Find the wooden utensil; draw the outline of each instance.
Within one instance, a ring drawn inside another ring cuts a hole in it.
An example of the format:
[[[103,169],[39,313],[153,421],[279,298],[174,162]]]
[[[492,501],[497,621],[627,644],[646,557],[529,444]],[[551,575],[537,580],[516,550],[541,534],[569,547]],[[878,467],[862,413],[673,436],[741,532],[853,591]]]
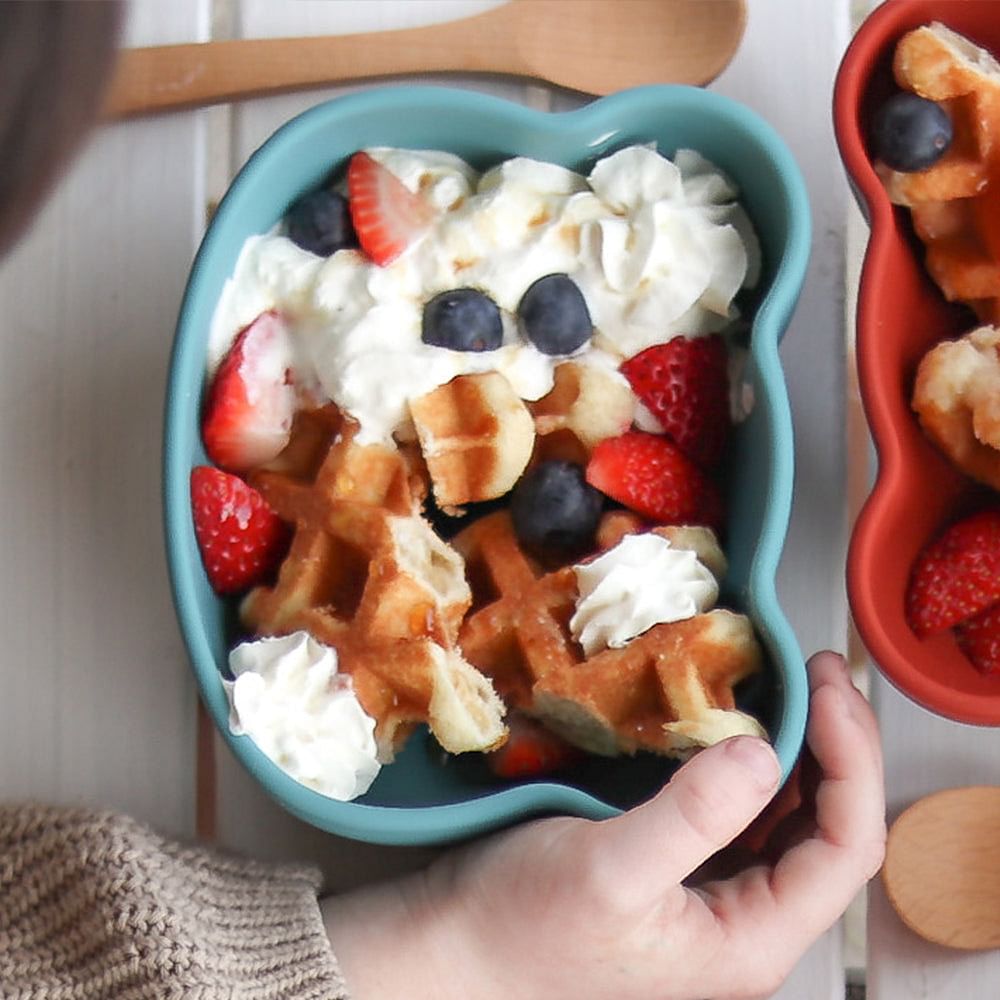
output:
[[[715,78],[729,62],[741,41],[746,19],[745,0],[516,0],[469,18],[417,28],[336,36],[224,41],[123,50],[103,112],[111,119],[212,104],[389,75],[452,71],[514,75],[533,78],[570,89],[599,95],[642,84],[669,82],[701,85]]]
[[[949,947],[968,950],[1000,948],[1000,787],[977,786],[949,789],[922,798],[901,814],[890,829],[882,875],[889,899],[905,924],[925,939]]]

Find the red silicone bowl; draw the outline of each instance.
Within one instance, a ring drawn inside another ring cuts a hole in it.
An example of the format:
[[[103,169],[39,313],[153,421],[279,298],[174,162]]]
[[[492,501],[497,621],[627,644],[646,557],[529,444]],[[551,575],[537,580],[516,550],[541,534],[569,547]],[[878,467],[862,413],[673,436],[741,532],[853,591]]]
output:
[[[890,66],[896,41],[909,30],[936,20],[1000,55],[1000,4],[990,0],[890,0],[872,14],[858,32],[842,60],[834,91],[834,124],[842,159],[871,231],[859,287],[857,321],[857,361],[862,400],[879,457],[875,484],[855,524],[848,555],[847,579],[850,604],[859,633],[877,666],[896,687],[929,710],[960,722],[1000,726],[1000,676],[982,676],[962,654],[950,633],[919,640],[905,622],[904,599],[910,570],[920,549],[950,522],[975,509],[1000,503],[999,494],[972,482],[953,467],[924,436],[909,403],[917,365],[926,350],[941,339],[957,336],[978,324],[972,312],[946,302],[923,268],[923,251],[912,230],[906,209],[891,205],[872,167],[868,149],[868,123],[881,100],[895,89]]]

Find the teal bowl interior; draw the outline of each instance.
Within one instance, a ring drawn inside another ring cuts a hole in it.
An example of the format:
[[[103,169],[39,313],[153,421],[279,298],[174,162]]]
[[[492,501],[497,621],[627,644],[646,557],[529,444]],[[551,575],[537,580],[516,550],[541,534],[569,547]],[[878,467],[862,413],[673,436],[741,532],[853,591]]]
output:
[[[766,725],[787,777],[804,739],[808,689],[801,650],[776,598],[775,576],[789,517],[793,482],[793,443],[790,413],[777,347],[788,323],[805,275],[810,239],[808,200],[800,172],[780,137],[749,109],[711,92],[679,86],[644,87],[607,97],[569,113],[546,113],[471,92],[416,86],[365,91],[317,106],[284,125],[248,161],[217,210],[194,262],[179,317],[167,389],[164,452],[164,496],[167,554],[176,609],[202,697],[221,733],[241,762],[285,809],[319,828],[364,841],[395,844],[444,842],[479,833],[533,814],[558,813],[605,819],[651,796],[676,765],[655,757],[590,760],[559,780],[500,785],[490,777],[480,754],[446,759],[430,736],[418,733],[362,799],[347,803],[331,800],[299,784],[270,762],[247,737],[230,735],[222,676],[235,635],[233,606],[215,596],[206,581],[193,531],[189,493],[190,468],[206,461],[198,431],[208,332],[217,299],[247,236],[268,231],[298,196],[315,187],[358,148],[380,145],[452,151],[481,169],[518,154],[551,161],[586,172],[596,159],[624,145],[655,142],[666,155],[685,147],[701,152],[735,179],[762,243],[765,269],[754,312],[748,372],[756,401],[751,415],[738,431],[730,480],[728,524],[724,544],[731,563],[721,602],[750,615],[767,652],[767,670],[739,697]]]

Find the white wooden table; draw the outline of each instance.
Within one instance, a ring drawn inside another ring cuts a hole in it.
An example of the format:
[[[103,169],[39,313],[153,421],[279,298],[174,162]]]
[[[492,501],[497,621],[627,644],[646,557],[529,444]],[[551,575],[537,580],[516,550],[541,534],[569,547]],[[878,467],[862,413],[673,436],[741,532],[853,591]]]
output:
[[[246,156],[283,120],[329,93],[312,93],[102,128],[22,245],[0,268],[3,321],[0,342],[0,628],[0,796],[98,804],[125,810],[177,835],[196,832],[196,696],[170,602],[160,530],[159,463],[162,400],[172,329],[187,272],[210,204]],[[831,130],[829,104],[834,72],[850,32],[849,0],[752,0],[744,46],[714,88],[752,105],[784,134],[804,170],[814,207],[814,255],[804,294],[782,349],[797,433],[797,488],[788,545],[779,576],[779,591],[804,650],[848,647],[848,622],[842,570],[849,524],[865,459],[863,433],[845,431],[853,412],[845,335],[845,295],[857,254],[847,255],[849,279],[845,286],[845,237],[851,212]],[[171,0],[134,0],[125,42],[132,45],[401,27],[456,17],[494,5],[497,0]],[[333,888],[411,867],[430,857],[430,851],[368,847],[321,834],[279,812],[217,743],[219,840],[264,856],[310,858],[324,866]],[[883,729],[891,813],[939,786],[994,781],[1000,735],[932,719],[875,678],[871,689]],[[868,991],[875,1000],[994,997],[1000,979],[1000,952],[969,957],[924,945],[901,926],[876,884],[870,894],[867,952]],[[844,933],[839,925],[810,951],[778,996],[787,1000],[831,1000],[844,997]],[[576,105],[581,98],[511,81],[463,78],[451,82],[556,109]],[[863,939],[849,950],[855,965]]]

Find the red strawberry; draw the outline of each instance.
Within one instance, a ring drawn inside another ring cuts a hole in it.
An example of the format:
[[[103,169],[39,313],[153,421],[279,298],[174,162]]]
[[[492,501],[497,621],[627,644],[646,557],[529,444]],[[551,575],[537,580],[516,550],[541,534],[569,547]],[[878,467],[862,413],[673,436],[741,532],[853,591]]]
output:
[[[582,751],[569,744],[540,724],[524,716],[513,715],[508,718],[509,737],[501,748],[487,755],[487,761],[494,774],[505,779],[516,779],[533,777],[554,772],[574,764],[583,756]]]
[[[273,312],[264,312],[239,334],[217,370],[207,395],[202,424],[202,437],[208,457],[219,466],[235,472],[244,472],[274,458],[287,445],[295,406],[295,392],[290,382],[287,366],[286,327],[281,317]]]
[[[1000,509],[979,512],[953,524],[923,550],[917,559],[911,574],[906,599],[906,616],[911,628],[919,636],[943,630],[972,617],[1000,600]]]
[[[956,637],[959,645],[965,654],[980,671],[986,674],[1000,673],[1000,604],[996,604],[956,627]]]
[[[729,406],[728,355],[724,340],[718,334],[695,338],[678,336],[666,343],[652,346],[624,362],[620,368],[638,397],[657,418],[665,431],[688,456],[704,467],[713,468],[720,462],[726,449],[731,425]]]
[[[723,510],[721,497],[715,484],[669,438],[639,431],[630,431],[620,436],[603,440],[595,447],[586,469],[586,479],[590,484],[632,510],[660,523],[704,524],[716,528],[721,526]]]
[[[389,170],[365,152],[356,152],[348,165],[347,179],[350,211],[353,225],[362,249],[376,264],[387,265],[393,261],[427,229],[434,215],[433,207],[417,194],[411,191]]]
[[[244,591],[266,579],[284,555],[290,534],[288,526],[278,518],[258,492],[236,476],[208,466],[193,468],[191,475],[191,495],[195,533],[210,584],[217,593],[226,594]]]

